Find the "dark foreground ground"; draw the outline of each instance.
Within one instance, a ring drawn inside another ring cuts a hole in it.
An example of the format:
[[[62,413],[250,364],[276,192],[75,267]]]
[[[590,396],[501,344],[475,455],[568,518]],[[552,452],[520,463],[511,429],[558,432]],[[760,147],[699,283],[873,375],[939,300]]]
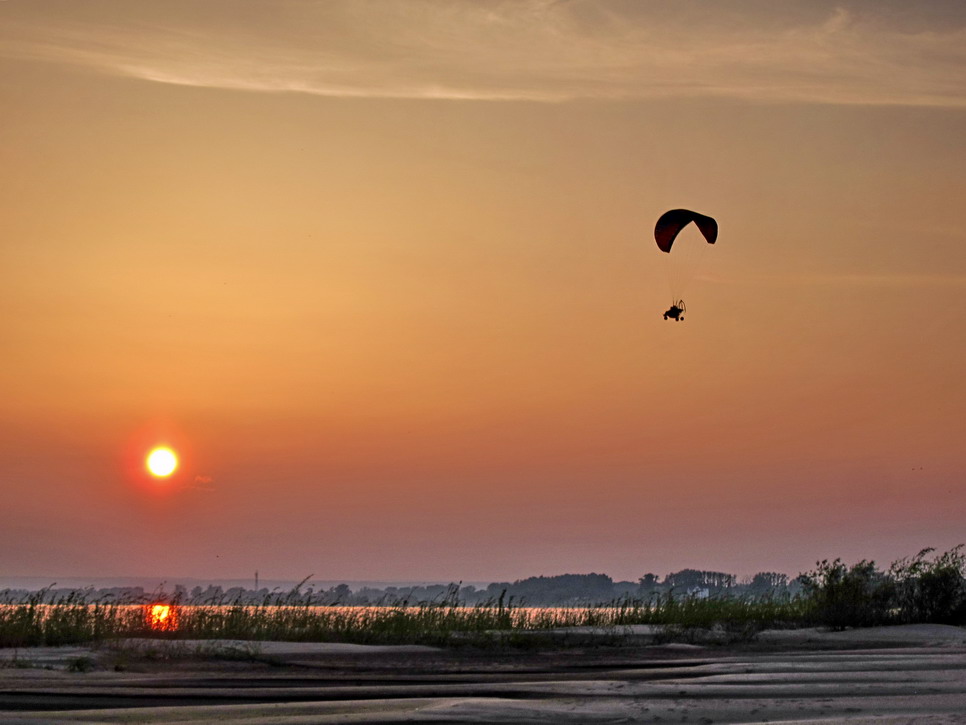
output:
[[[595,644],[593,637],[577,645],[508,651],[450,650],[286,643],[182,643],[128,642],[117,648],[42,648],[0,651],[0,723],[300,723],[616,723],[620,722],[689,723],[811,722],[966,723],[966,630],[932,624],[833,634],[809,631],[767,633],[754,645],[653,645],[644,636],[629,636],[622,646]]]

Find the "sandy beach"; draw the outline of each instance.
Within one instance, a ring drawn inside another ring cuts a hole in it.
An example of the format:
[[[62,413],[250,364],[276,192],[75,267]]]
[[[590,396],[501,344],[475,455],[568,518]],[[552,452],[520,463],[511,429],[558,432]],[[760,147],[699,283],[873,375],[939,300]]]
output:
[[[712,723],[789,722],[966,723],[966,629],[936,625],[917,625],[842,632],[807,630],[765,632],[754,645],[646,644],[646,630],[629,631],[626,646],[583,645],[527,651],[497,652],[316,643],[168,642],[129,643],[120,649],[73,647],[0,651],[0,723],[187,723],[210,722],[265,723],[514,723],[681,722]]]

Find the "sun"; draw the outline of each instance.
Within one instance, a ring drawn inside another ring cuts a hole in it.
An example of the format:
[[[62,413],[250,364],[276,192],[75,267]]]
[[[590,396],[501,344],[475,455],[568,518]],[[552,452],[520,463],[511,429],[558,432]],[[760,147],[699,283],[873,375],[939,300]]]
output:
[[[177,456],[173,450],[167,447],[157,447],[148,454],[146,461],[147,470],[154,476],[160,478],[164,478],[172,474],[176,469],[178,465],[178,460]]]

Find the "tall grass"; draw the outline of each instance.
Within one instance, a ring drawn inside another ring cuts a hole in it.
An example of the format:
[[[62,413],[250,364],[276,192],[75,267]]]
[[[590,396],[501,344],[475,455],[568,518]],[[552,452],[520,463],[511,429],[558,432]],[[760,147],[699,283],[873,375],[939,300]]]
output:
[[[801,576],[802,592],[794,596],[741,597],[724,595],[704,597],[666,593],[646,600],[626,599],[583,607],[529,607],[502,596],[482,604],[462,606],[456,586],[436,602],[396,601],[383,606],[319,606],[296,588],[286,596],[268,595],[261,604],[213,599],[199,604],[159,592],[151,598],[134,601],[95,597],[92,591],[75,592],[52,601],[48,591],[37,592],[23,600],[0,602],[0,647],[72,644],[138,637],[341,642],[368,644],[423,644],[484,643],[506,641],[507,634],[580,627],[612,628],[616,634],[628,625],[656,625],[674,630],[717,629],[736,639],[749,639],[764,628],[785,628],[820,625],[835,628],[916,622],[966,623],[966,560],[960,546],[930,560],[931,549],[922,550],[916,557],[895,562],[887,573],[879,571],[871,561],[847,566],[839,560],[818,562],[815,570]],[[172,607],[164,627],[151,614],[151,605],[160,600]]]
[[[53,646],[101,641],[118,636],[122,633],[147,634],[150,629],[143,607],[91,598],[88,592],[74,592],[51,602],[47,601],[45,589],[28,597],[25,601],[0,603],[0,647],[47,645]]]
[[[59,645],[137,637],[345,642],[365,644],[421,644],[484,643],[498,641],[508,633],[537,632],[579,627],[614,628],[640,624],[709,627],[729,623],[733,626],[755,624],[755,630],[768,626],[793,624],[801,618],[801,604],[795,600],[755,600],[666,596],[649,601],[625,600],[585,607],[528,607],[499,599],[467,608],[452,598],[437,602],[399,603],[388,606],[320,606],[303,602],[251,604],[217,601],[191,605],[170,599],[172,627],[160,627],[152,618],[149,602],[93,601],[79,593],[49,603],[38,595],[24,602],[0,604],[0,646]]]

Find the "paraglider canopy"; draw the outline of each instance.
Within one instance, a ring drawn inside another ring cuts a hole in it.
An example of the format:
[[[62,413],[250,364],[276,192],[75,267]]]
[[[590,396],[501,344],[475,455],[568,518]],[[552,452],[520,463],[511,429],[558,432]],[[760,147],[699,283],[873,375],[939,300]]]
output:
[[[718,224],[714,218],[685,209],[676,209],[665,212],[656,223],[654,234],[657,245],[662,252],[669,253],[673,244],[680,231],[689,224],[693,222],[709,244],[714,244],[717,238],[718,230]]]

